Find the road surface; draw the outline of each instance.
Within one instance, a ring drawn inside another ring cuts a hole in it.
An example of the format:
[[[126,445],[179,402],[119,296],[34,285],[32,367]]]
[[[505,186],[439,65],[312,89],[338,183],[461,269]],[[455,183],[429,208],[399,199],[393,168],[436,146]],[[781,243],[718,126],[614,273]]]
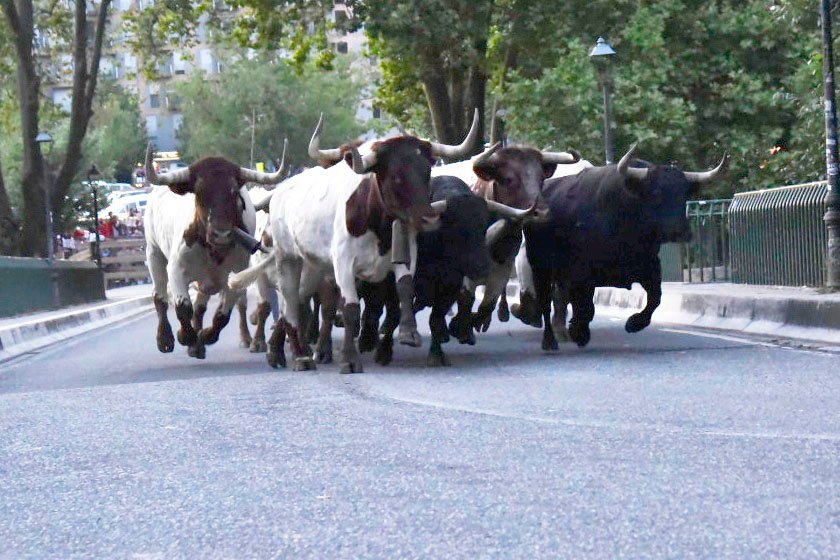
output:
[[[658,326],[628,336],[617,319],[598,318],[589,348],[564,347],[553,355],[539,351],[540,332],[517,323],[495,324],[475,347],[447,345],[451,369],[425,369],[428,335],[423,349],[397,348],[393,366],[382,369],[366,354],[367,373],[347,376],[331,366],[307,373],[269,370],[262,356],[239,349],[233,323],[203,361],[188,358],[182,346],[167,356],[155,351],[153,318],[150,314],[0,366],[0,558],[91,556],[113,558],[641,558],[831,558],[840,556],[840,354],[774,346],[766,342]]]

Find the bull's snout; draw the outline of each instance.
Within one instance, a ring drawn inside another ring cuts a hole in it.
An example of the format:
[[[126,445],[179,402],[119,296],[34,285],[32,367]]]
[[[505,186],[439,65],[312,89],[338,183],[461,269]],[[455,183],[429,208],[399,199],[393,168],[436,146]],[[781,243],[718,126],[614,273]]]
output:
[[[233,234],[231,229],[211,228],[208,232],[208,238],[207,240],[209,244],[217,246],[227,246],[232,244],[234,240]]]
[[[416,224],[419,230],[425,232],[430,232],[435,231],[440,228],[441,222],[440,217],[437,213],[433,215],[427,215],[421,216],[418,224]]]

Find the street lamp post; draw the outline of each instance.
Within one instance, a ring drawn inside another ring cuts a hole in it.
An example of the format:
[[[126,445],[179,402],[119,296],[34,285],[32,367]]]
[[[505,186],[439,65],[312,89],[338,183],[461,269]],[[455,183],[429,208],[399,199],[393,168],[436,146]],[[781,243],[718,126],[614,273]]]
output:
[[[102,271],[101,251],[100,244],[99,222],[98,213],[99,215],[98,198],[98,186],[92,179],[101,175],[96,165],[92,165],[87,174],[87,180],[89,188],[92,190],[93,202],[93,223],[96,242],[96,248],[95,259],[100,272]]]
[[[51,197],[52,186],[51,184],[52,180],[50,167],[46,158],[44,158],[45,165],[44,174],[45,221],[47,242],[46,247],[46,258],[52,259],[54,255],[54,240],[52,210]],[[36,136],[35,141],[43,151],[43,145],[51,147],[53,140],[50,134],[46,132],[41,132]]]
[[[615,159],[614,146],[614,138],[611,108],[611,59],[617,54],[610,45],[605,41],[603,37],[598,37],[596,44],[591,51],[589,55],[591,60],[596,67],[603,89],[604,117],[604,137],[606,164],[613,164]]]
[[[825,102],[826,155],[828,196],[826,202],[826,212],[824,216],[828,238],[826,259],[827,271],[826,283],[829,288],[840,289],[840,192],[838,192],[838,138],[834,75],[834,68],[832,38],[832,26],[830,12],[831,0],[821,0],[822,41],[823,45],[823,63]]]

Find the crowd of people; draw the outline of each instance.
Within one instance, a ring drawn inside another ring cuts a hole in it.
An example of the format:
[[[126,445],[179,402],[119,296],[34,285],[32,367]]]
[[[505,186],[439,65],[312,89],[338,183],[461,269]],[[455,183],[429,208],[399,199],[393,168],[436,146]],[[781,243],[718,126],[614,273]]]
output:
[[[100,240],[104,240],[128,237],[142,237],[144,233],[144,217],[142,212],[136,209],[131,209],[125,219],[121,219],[111,212],[105,217],[99,219],[98,228]],[[66,260],[87,244],[96,241],[96,232],[76,227],[72,234],[59,236],[56,240],[56,252],[61,254]]]

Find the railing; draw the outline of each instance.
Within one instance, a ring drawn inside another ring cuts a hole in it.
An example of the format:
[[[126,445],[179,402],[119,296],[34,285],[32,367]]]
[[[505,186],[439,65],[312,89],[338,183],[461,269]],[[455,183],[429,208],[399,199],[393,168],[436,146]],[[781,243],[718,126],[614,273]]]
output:
[[[145,239],[141,237],[136,238],[129,237],[114,239],[101,240],[102,267],[107,288],[121,284],[125,284],[137,281],[150,281],[150,276],[145,261]],[[81,251],[73,256],[70,260],[95,260],[95,249],[96,243],[91,243],[89,248]]]
[[[732,201],[728,199],[718,199],[703,201],[689,201],[686,205],[686,213],[692,233],[692,240],[687,243],[671,243],[663,245],[659,255],[662,266],[663,280],[681,282],[717,282],[730,280],[728,211]]]
[[[821,286],[825,281],[826,230],[823,221],[827,191],[825,182],[812,183],[736,194],[730,212],[731,249],[733,280],[738,283],[795,286]]]

